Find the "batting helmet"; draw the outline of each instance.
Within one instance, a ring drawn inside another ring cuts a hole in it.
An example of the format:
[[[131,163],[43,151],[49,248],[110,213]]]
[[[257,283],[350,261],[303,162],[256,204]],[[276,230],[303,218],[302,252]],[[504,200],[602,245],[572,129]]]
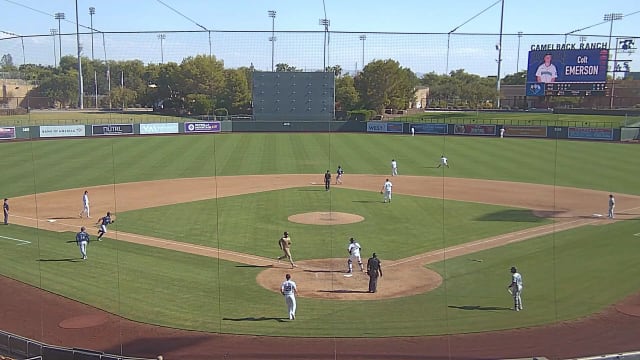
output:
[[[516,267],[511,267],[510,271],[512,272],[510,273],[516,273],[517,271]]]

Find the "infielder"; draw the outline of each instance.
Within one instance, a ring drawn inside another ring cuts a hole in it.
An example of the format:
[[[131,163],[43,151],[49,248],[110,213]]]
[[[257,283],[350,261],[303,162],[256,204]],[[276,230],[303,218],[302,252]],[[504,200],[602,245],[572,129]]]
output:
[[[388,200],[389,204],[391,202],[392,194],[392,184],[389,180],[388,178],[387,178],[381,189],[380,193],[383,194],[383,201],[385,204]]]
[[[391,170],[392,176],[397,176],[398,174],[398,172],[397,163],[395,159],[392,159],[391,164]]]
[[[348,246],[349,259],[348,260],[348,273],[352,273],[353,267],[353,262],[354,260],[358,262],[360,270],[364,272],[364,267],[361,258],[360,252],[362,248],[358,242],[352,237]]]
[[[514,310],[519,311],[523,309],[521,295],[523,288],[523,283],[521,274],[517,272],[516,267],[511,267],[510,271],[512,274],[512,278],[511,282],[507,288],[512,295],[514,300]]]
[[[283,255],[277,258],[278,262],[279,261],[286,258],[288,259],[290,263],[292,268],[296,267],[292,259],[291,250],[290,252],[291,242],[292,244],[291,239],[289,236],[288,232],[285,231],[283,235],[279,240],[279,246],[282,251],[283,251]]]
[[[111,213],[107,211],[106,216],[105,216],[99,219],[97,223],[95,223],[100,225],[100,227],[98,231],[98,236],[97,241],[101,241],[102,236],[106,233],[107,233],[107,226],[110,224],[115,223],[115,219],[111,219]]]
[[[83,260],[87,260],[87,255],[86,251],[87,249],[87,245],[90,239],[89,234],[85,232],[86,228],[82,225],[81,230],[81,231],[76,234],[76,241],[78,246],[79,246],[81,254]]]
[[[8,198],[4,198],[3,205],[4,224],[4,225],[8,225],[9,213],[10,209],[9,208]]]
[[[296,305],[296,301],[295,297],[297,294],[297,287],[295,282],[291,280],[291,275],[286,273],[286,279],[281,285],[280,291],[282,295],[284,295],[286,305],[287,305],[289,317],[289,320],[295,320]]]
[[[91,218],[90,215],[90,207],[89,202],[88,191],[85,190],[82,198],[83,208],[79,216],[81,219],[83,216],[83,214],[86,214],[87,218]]]
[[[614,196],[611,194],[609,195],[608,208],[608,218],[612,219],[614,218],[615,200]]]
[[[445,167],[449,168],[448,161],[447,157],[446,157],[443,155],[441,155],[440,162],[437,168],[440,168],[442,166],[447,166]]]
[[[336,184],[342,184],[342,179],[344,172],[344,171],[339,164],[336,173]]]

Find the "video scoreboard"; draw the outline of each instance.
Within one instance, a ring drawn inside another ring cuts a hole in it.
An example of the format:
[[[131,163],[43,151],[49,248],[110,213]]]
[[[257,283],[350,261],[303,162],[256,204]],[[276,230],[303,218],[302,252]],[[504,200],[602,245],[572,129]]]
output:
[[[605,49],[591,49],[530,50],[529,54],[526,87],[526,96],[605,96],[607,92],[606,85],[609,51]]]

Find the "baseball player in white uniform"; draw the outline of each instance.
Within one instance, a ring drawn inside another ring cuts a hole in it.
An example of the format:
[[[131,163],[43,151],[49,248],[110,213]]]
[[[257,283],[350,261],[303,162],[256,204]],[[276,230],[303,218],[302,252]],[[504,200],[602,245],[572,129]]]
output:
[[[359,263],[360,270],[364,272],[364,267],[361,258],[361,253],[360,255],[361,248],[360,244],[352,237],[348,246],[349,259],[348,260],[348,273],[352,273],[353,269],[353,262],[356,261]]]
[[[443,155],[441,155],[440,162],[437,168],[440,168],[442,166],[447,166],[445,167],[449,168],[448,161],[447,157],[446,157]]]
[[[513,297],[514,301],[514,310],[517,311],[523,310],[521,295],[523,288],[523,283],[521,274],[517,272],[516,267],[511,267],[512,278],[511,282],[507,288]]]
[[[90,215],[90,209],[89,200],[88,191],[85,190],[82,198],[83,206],[83,208],[79,216],[80,216],[81,219],[83,216],[83,214],[86,214],[87,218],[91,218]]]
[[[614,214],[615,204],[615,199],[613,195],[611,194],[609,195],[608,208],[608,218],[612,219],[616,216]]]
[[[280,290],[282,294],[285,298],[285,302],[288,308],[289,320],[295,320],[296,305],[296,301],[295,297],[298,293],[297,290],[296,283],[291,280],[291,275],[286,273],[286,280],[282,284]]]
[[[392,176],[397,176],[398,174],[398,172],[397,163],[395,159],[392,159],[391,164],[391,168]]]
[[[389,204],[391,202],[392,194],[392,184],[389,180],[388,177],[382,187],[381,194],[383,194],[383,201],[385,204],[388,200]]]

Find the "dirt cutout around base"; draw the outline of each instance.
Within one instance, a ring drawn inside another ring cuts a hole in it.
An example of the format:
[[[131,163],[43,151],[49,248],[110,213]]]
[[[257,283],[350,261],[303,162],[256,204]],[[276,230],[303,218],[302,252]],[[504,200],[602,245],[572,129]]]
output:
[[[335,225],[356,223],[364,220],[364,217],[354,214],[338,212],[310,212],[308,213],[304,213],[292,215],[288,217],[289,221],[297,223],[315,225]]]

